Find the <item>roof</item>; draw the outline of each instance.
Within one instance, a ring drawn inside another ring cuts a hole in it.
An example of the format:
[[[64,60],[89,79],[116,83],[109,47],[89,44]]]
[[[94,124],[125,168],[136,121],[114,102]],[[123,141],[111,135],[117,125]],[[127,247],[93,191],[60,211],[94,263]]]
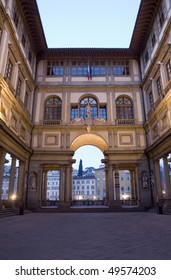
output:
[[[158,11],[158,9],[162,1],[160,0],[142,0],[140,4],[139,10],[138,12],[136,21],[132,37],[130,44],[130,50],[135,53],[140,54],[144,46],[147,41],[150,31],[156,17],[156,15]]]
[[[18,5],[21,10],[21,12],[25,21],[26,25],[27,26],[29,35],[33,48],[35,51],[37,53],[43,49],[46,49],[47,47],[46,39],[45,37],[43,28],[39,12],[36,0],[17,0]]]
[[[80,180],[94,179],[96,179],[95,175],[88,175],[86,176],[86,175],[81,177],[79,176],[74,176],[73,179]]]
[[[113,57],[122,58],[131,57],[131,58],[135,56],[133,52],[130,49],[126,48],[49,48],[43,50],[39,53],[39,57],[40,59],[43,58],[47,59],[50,58],[69,58],[73,57],[88,58],[91,60],[91,57],[105,58],[109,57],[109,58]]]

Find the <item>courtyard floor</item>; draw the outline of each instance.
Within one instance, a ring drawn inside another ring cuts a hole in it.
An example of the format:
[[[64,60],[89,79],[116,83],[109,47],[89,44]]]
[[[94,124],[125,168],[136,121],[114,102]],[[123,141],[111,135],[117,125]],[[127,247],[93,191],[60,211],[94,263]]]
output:
[[[156,260],[171,260],[171,215],[161,215],[149,212],[139,212],[137,213],[32,213],[24,215],[8,217],[0,219],[0,260],[29,260],[86,260],[90,259],[97,260],[129,260],[135,259]]]

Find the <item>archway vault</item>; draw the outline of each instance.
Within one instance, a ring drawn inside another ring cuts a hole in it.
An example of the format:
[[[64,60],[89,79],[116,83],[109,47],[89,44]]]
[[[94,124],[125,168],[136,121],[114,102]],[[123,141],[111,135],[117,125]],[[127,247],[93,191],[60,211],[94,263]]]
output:
[[[72,151],[76,151],[79,148],[85,145],[91,145],[95,146],[101,150],[103,153],[106,150],[108,150],[108,146],[106,142],[103,138],[98,135],[87,133],[89,134],[83,134],[75,138],[72,143],[70,147],[71,152]]]

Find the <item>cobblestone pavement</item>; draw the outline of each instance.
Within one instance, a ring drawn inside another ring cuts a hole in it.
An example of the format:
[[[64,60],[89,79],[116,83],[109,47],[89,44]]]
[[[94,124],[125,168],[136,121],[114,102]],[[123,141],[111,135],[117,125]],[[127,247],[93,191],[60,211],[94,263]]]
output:
[[[47,213],[31,213],[26,215],[10,217],[0,219],[0,260],[16,260],[20,259],[27,260],[41,260],[45,259],[50,260],[83,260],[92,259],[96,260],[129,259],[167,259],[171,260],[171,215],[161,215],[149,212],[141,212],[137,213]]]

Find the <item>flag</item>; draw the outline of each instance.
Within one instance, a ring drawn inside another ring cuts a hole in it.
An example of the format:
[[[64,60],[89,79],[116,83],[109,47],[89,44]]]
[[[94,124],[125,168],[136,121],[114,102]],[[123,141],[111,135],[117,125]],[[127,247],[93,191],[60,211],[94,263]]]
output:
[[[92,79],[92,68],[90,64],[88,62],[87,74],[88,80]]]

